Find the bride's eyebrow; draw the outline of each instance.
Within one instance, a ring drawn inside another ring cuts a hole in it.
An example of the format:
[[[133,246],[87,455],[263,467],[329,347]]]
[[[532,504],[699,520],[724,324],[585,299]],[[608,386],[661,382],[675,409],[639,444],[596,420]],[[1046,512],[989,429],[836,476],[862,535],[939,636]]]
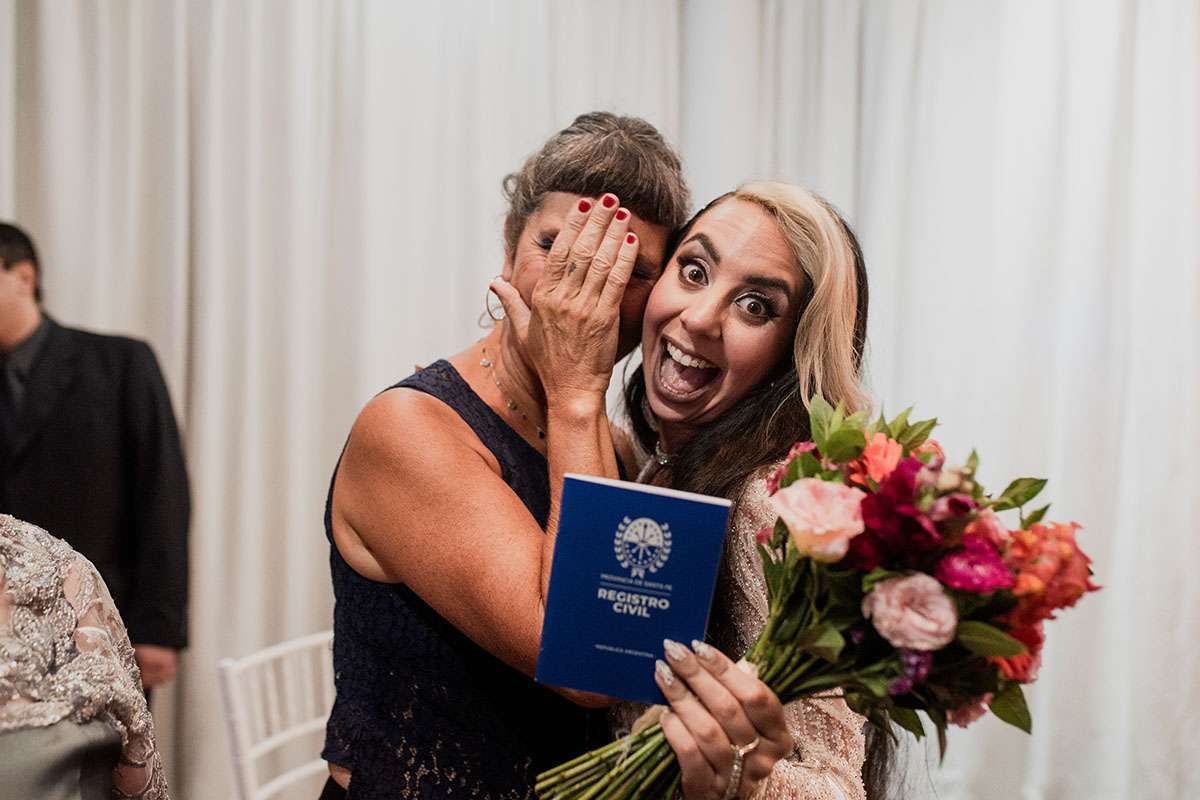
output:
[[[767,289],[774,289],[781,292],[791,301],[793,293],[791,285],[785,280],[773,277],[754,275],[749,275],[744,278],[745,283]]]
[[[699,243],[706,251],[715,264],[719,264],[722,258],[710,238],[705,233],[697,233],[688,239],[682,244],[687,245],[694,241]]]

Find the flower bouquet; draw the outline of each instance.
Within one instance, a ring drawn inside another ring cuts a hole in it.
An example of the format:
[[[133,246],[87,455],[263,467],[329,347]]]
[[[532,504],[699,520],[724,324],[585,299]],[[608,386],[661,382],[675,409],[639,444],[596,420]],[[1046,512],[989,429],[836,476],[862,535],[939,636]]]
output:
[[[810,405],[812,440],[795,445],[784,465],[767,482],[777,521],[758,534],[770,609],[765,627],[745,658],[784,703],[811,696],[839,696],[874,725],[892,734],[891,722],[920,738],[925,731],[918,713],[923,711],[936,729],[942,749],[948,724],[964,726],[990,710],[999,718],[1029,732],[1032,721],[1020,686],[1033,681],[1039,668],[1045,621],[1093,589],[1088,557],[1076,546],[1075,525],[1042,522],[1048,506],[1024,511],[1047,481],[1025,478],[1014,480],[998,495],[989,495],[975,479],[977,459],[973,452],[964,466],[948,467],[939,444],[928,438],[937,420],[909,423],[907,411],[889,421],[882,417],[867,426],[866,411],[848,415],[817,397]],[[545,800],[673,797],[680,783],[679,767],[659,725],[655,724],[539,775],[537,794]],[[1019,525],[1010,531],[996,512],[1017,509]]]

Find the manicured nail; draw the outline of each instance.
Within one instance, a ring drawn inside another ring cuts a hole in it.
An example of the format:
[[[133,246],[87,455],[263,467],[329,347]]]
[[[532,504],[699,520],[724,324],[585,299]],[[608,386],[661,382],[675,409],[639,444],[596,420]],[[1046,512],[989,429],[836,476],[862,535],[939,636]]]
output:
[[[618,220],[623,221],[629,217],[629,212],[624,208],[620,208],[615,214],[615,218]]]
[[[605,208],[611,208],[617,203],[617,199],[614,195],[610,194],[606,194],[602,199],[602,203]]]
[[[693,650],[697,656],[706,661],[712,663],[715,659],[715,649],[710,645],[704,642],[697,640],[693,640],[692,645]]]
[[[578,205],[579,211],[584,213],[588,212],[591,208],[591,203],[586,199],[581,199]]]
[[[637,242],[637,238],[635,234],[631,232],[627,234],[626,240],[628,244],[634,244]]]
[[[670,667],[665,661],[658,659],[655,663],[655,668],[663,683],[667,686],[672,686],[675,681],[675,675]]]
[[[678,661],[687,657],[688,653],[687,649],[682,644],[670,639],[664,639],[663,644],[664,649],[668,658],[674,661]]]

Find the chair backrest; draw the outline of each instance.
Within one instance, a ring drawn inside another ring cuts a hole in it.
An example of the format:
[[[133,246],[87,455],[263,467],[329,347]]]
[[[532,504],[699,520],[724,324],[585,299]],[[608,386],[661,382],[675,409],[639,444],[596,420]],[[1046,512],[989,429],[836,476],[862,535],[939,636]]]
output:
[[[332,656],[332,631],[324,631],[271,646],[240,659],[221,658],[218,666],[224,710],[228,725],[240,800],[267,800],[271,798],[316,798],[328,775],[326,762],[319,757],[323,730],[334,699]]]

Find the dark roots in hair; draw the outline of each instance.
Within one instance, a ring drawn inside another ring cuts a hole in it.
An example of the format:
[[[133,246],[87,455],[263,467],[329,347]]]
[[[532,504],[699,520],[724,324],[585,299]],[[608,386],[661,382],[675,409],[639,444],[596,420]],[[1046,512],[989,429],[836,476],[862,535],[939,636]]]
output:
[[[505,246],[510,255],[529,217],[536,212],[549,192],[565,192],[594,198],[608,191],[618,196],[622,205],[649,223],[662,225],[673,231],[686,220],[690,197],[682,175],[681,161],[656,128],[640,118],[616,115],[606,112],[592,112],[580,116],[569,126],[554,136],[517,171],[505,177],[503,185],[510,207],[505,226]]]

